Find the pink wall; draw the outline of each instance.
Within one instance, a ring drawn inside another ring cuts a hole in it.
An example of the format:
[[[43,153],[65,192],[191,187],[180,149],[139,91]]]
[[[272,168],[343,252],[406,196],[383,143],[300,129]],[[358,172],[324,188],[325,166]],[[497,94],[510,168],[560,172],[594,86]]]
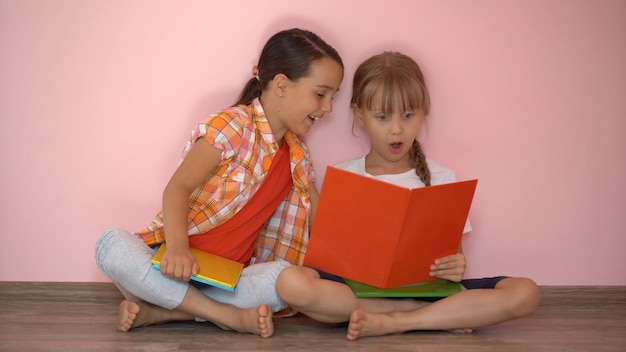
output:
[[[346,78],[332,114],[318,124],[308,137],[321,182],[325,166],[364,153],[365,142],[352,136],[348,104],[352,71],[363,58],[387,48],[412,54],[422,64],[430,84],[433,102],[425,147],[429,156],[457,170],[460,179],[479,178],[479,185],[471,213],[474,231],[463,241],[469,261],[468,276],[505,274],[531,277],[543,285],[626,285],[626,156],[626,2],[620,0],[402,1],[232,1],[0,0],[0,280],[39,281],[108,281],[94,265],[93,244],[106,228],[116,226],[135,231],[147,224],[159,207],[162,189],[175,168],[186,137],[197,120],[232,103],[251,70],[264,41],[277,30],[297,26],[315,30],[340,51],[347,67]]]

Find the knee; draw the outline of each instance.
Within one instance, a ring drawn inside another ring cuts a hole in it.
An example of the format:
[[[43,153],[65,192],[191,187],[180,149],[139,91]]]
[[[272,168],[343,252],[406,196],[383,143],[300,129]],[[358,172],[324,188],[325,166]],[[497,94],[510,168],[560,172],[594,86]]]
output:
[[[103,266],[107,253],[108,244],[110,241],[111,236],[113,236],[114,229],[109,229],[100,236],[96,242],[95,246],[95,250],[94,254],[96,263],[101,270],[103,270]]]
[[[279,297],[289,305],[293,307],[304,305],[312,299],[311,278],[308,272],[310,269],[298,266],[292,266],[284,269],[280,274],[276,282],[276,287]]]
[[[110,260],[110,255],[112,251],[116,251],[113,249],[119,241],[120,235],[120,230],[116,229],[109,229],[103,233],[97,241],[95,247],[95,260],[97,265],[102,272],[108,275],[111,269],[111,266],[118,262],[114,260]]]
[[[540,290],[536,283],[532,280],[527,278],[514,278],[511,283],[513,288],[510,303],[511,313],[517,318],[526,316],[532,314],[539,306],[541,302],[541,295]]]

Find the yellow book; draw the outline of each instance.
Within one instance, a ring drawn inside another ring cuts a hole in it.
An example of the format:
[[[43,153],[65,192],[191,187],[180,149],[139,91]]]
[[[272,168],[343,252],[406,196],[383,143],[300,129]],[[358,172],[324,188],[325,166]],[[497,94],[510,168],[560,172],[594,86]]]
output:
[[[200,266],[200,270],[197,275],[191,275],[192,280],[220,288],[231,291],[235,291],[238,280],[242,272],[244,265],[233,260],[199,250],[194,248],[189,248]],[[167,247],[164,242],[157,251],[152,261],[153,267],[160,270],[160,264],[162,256]]]

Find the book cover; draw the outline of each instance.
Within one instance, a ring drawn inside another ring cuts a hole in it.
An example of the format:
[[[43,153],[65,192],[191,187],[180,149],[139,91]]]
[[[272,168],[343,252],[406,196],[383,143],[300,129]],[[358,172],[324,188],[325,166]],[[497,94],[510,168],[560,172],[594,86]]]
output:
[[[403,297],[426,298],[443,298],[462,291],[462,285],[457,282],[453,282],[439,279],[415,284],[386,288],[380,288],[346,279],[345,280],[349,287],[350,287],[357,297],[369,298],[380,297]]]
[[[194,248],[190,248],[200,267],[199,274],[190,276],[192,280],[231,291],[235,291],[237,283],[244,267],[243,264],[229,259],[199,250]],[[160,263],[162,256],[167,247],[164,242],[157,251],[152,261],[153,267],[160,270]]]
[[[421,188],[409,189],[362,175],[329,166],[325,176],[305,258],[304,265],[311,266],[348,279],[380,288],[387,288],[435,280],[429,276],[429,266],[437,259],[457,252],[476,186],[477,180],[463,181]]]

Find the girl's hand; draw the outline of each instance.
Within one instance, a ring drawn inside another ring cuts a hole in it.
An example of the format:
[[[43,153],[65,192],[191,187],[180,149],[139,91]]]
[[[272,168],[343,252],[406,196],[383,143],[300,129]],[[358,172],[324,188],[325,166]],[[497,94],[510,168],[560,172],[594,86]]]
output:
[[[181,250],[167,248],[161,260],[161,272],[168,277],[187,282],[189,281],[191,275],[196,275],[199,270],[199,266],[194,255],[187,249],[179,249]]]
[[[458,253],[435,260],[434,264],[430,266],[430,276],[455,282],[460,282],[464,274],[466,266],[466,259],[462,253]]]

